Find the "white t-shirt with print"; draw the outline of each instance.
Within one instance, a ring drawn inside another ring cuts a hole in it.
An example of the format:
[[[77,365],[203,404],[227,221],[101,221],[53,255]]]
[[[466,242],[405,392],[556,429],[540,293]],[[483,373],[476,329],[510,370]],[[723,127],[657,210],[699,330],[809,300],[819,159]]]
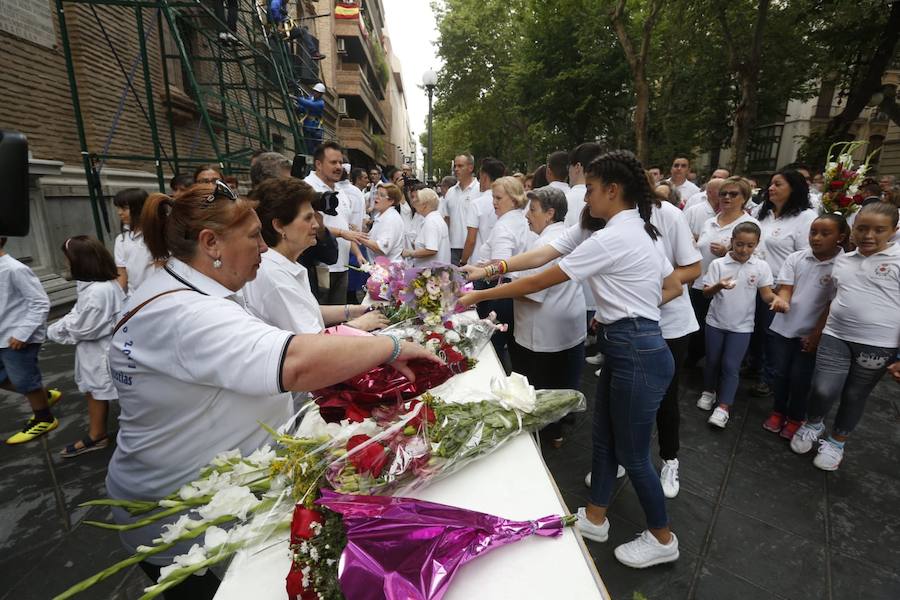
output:
[[[736,283],[734,288],[720,290],[712,299],[706,319],[706,324],[726,331],[738,333],[753,333],[757,293],[759,288],[772,286],[773,280],[771,270],[766,262],[752,255],[744,264],[737,261],[728,252],[725,256],[712,261],[706,275],[703,280],[704,285],[711,286],[726,278],[734,279]]]
[[[836,258],[842,254],[842,250],[834,257],[821,261],[816,258],[810,248],[795,252],[788,256],[775,280],[776,284],[793,286],[789,313],[776,313],[770,327],[772,331],[786,338],[798,338],[806,336],[813,330],[821,314],[834,297],[835,291],[832,273]]]
[[[817,218],[818,214],[814,209],[808,209],[794,215],[776,218],[771,210],[763,220],[759,222],[762,233],[761,241],[756,250],[755,255],[767,261],[774,274],[778,273],[786,258],[792,253],[809,247],[808,237],[811,224]]]
[[[710,243],[718,243],[728,248],[731,242],[733,229],[739,224],[745,222],[759,223],[756,219],[742,212],[738,218],[726,225],[720,226],[717,217],[712,217],[705,222],[697,242],[697,247],[702,256],[701,267],[701,275],[693,284],[692,288],[702,290],[704,277],[710,265],[715,259],[720,258],[713,254],[710,248]]]

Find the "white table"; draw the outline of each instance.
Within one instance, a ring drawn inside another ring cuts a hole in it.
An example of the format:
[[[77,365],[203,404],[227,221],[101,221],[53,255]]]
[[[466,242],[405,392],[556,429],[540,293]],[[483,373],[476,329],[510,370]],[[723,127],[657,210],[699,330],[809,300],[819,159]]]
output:
[[[609,596],[580,535],[572,528],[566,528],[559,538],[530,537],[482,555],[462,567],[450,584],[445,600],[576,598],[580,600],[599,598],[608,600]],[[541,456],[539,448],[532,435],[522,434],[497,451],[470,464],[451,476],[410,494],[416,498],[484,512],[516,520],[529,520],[552,514],[569,513]],[[215,600],[286,600],[285,579],[290,567],[287,535],[283,541],[259,550],[247,550],[234,558],[216,595]],[[481,355],[475,369],[456,376],[445,385],[460,385],[488,390],[491,377],[503,373],[492,346],[488,345]]]

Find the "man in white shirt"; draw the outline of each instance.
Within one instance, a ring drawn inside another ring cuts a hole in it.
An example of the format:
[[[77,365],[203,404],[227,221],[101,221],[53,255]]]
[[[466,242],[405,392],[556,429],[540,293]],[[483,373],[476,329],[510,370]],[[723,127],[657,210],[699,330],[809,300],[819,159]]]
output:
[[[682,209],[685,210],[695,205],[707,201],[707,191],[709,186],[709,182],[717,179],[722,180],[726,179],[730,176],[730,172],[726,169],[721,168],[717,168],[713,173],[703,190],[686,199],[682,199],[683,204]]]
[[[569,155],[568,176],[570,189],[565,193],[568,207],[564,223],[567,228],[578,223],[585,203],[585,197],[586,191],[584,171],[589,164],[603,153],[603,149],[601,145],[595,142],[585,142],[573,149]]]
[[[329,275],[329,290],[321,294],[320,304],[345,304],[347,296],[349,255],[353,244],[354,255],[359,254],[359,248],[355,246],[358,241],[367,237],[364,233],[350,230],[350,223],[352,208],[352,201],[345,192],[336,190],[335,186],[342,177],[344,172],[342,165],[342,148],[335,142],[325,142],[318,147],[314,154],[315,169],[304,180],[318,192],[338,192],[337,215],[323,214],[323,220],[330,233],[338,239],[338,258],[334,264],[328,265]]]
[[[673,162],[670,172],[669,182],[678,192],[681,199],[687,199],[700,191],[699,187],[687,179],[690,168],[690,163],[688,158],[684,157],[676,157]]]
[[[470,154],[460,154],[454,160],[454,167],[458,182],[447,191],[445,206],[447,216],[449,220],[449,229],[451,253],[451,259],[454,264],[459,265],[466,239],[466,215],[471,201],[479,195],[479,183],[473,176],[474,170],[474,157]]]
[[[719,203],[718,193],[724,181],[723,179],[714,178],[709,180],[706,186],[706,190],[692,197],[692,200],[697,199],[700,201],[692,202],[690,206],[686,206],[683,213],[687,221],[696,242],[699,237],[705,222],[710,218],[717,214]]]
[[[458,183],[456,177],[448,175],[442,178],[438,189],[439,199],[439,206],[438,211],[449,228],[449,214],[447,208],[447,195],[450,189]]]
[[[459,264],[476,264],[483,258],[478,254],[483,243],[489,238],[497,217],[494,210],[492,186],[493,182],[506,174],[506,168],[503,162],[490,157],[482,159],[478,178],[481,195],[471,201],[466,217],[467,236]]]
[[[565,151],[556,151],[547,156],[546,175],[550,187],[554,187],[559,189],[566,195],[569,191],[570,187],[566,181],[568,176],[569,153]]]

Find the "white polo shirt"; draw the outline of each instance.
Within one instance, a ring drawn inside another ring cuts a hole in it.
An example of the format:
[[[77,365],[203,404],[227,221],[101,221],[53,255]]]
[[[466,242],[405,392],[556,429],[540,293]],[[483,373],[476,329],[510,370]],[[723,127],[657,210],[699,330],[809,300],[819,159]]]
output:
[[[753,333],[757,292],[759,288],[770,286],[774,283],[771,270],[766,262],[752,255],[744,264],[734,260],[730,252],[724,256],[712,261],[702,284],[711,286],[726,278],[736,279],[735,288],[721,290],[713,297],[706,320],[706,324],[729,332],[740,333]]]
[[[437,250],[437,254],[422,258],[415,258],[415,266],[420,267],[442,264],[450,264],[451,258],[449,240],[449,229],[439,212],[435,210],[426,215],[415,239],[415,249]]]
[[[825,333],[846,341],[885,348],[896,348],[900,343],[900,244],[890,243],[886,249],[867,257],[860,254],[858,250],[839,256],[835,261],[832,274],[837,289],[824,330]]]
[[[121,315],[125,294],[116,280],[99,282],[77,281],[77,301],[69,313],[48,327],[47,337],[56,343],[76,345],[75,354],[75,380],[80,392],[89,393],[97,400],[113,400],[119,397],[111,379],[108,362],[108,351],[114,327]]]
[[[348,181],[340,181],[334,187],[339,191],[345,193],[350,200],[351,208],[350,215],[348,220],[351,227],[355,228],[356,231],[362,231],[364,218],[366,211],[366,201],[362,191],[354,185]]]
[[[143,239],[141,232],[134,233],[130,231],[125,231],[116,238],[114,246],[114,256],[116,267],[126,268],[127,278],[127,292],[130,296],[155,269],[152,256]]]
[[[571,280],[526,296],[525,299],[514,299],[515,339],[518,344],[534,352],[556,352],[569,349],[583,342],[586,336],[585,305],[582,289],[578,282]],[[565,233],[566,229],[563,222],[549,224],[530,245],[528,250],[545,246]],[[516,273],[519,278],[536,274],[551,267],[559,262],[558,258],[540,268]]]
[[[451,249],[463,249],[466,238],[466,215],[470,201],[480,194],[480,188],[478,180],[473,178],[472,182],[464,189],[459,182],[449,189],[446,195],[446,215],[450,218],[449,231]]]
[[[653,206],[650,222],[659,230],[660,235],[655,244],[658,251],[668,260],[672,267],[687,266],[701,261],[701,254],[694,245],[693,238],[682,211],[670,203],[663,201],[660,207]],[[700,329],[688,295],[688,286],[684,283],[682,295],[661,306],[660,327],[664,339],[677,339]]]
[[[472,254],[467,261],[471,264],[476,264],[487,257],[481,256],[481,248],[485,242],[489,239],[494,226],[497,222],[497,218],[493,203],[493,191],[489,189],[470,202],[466,217],[466,228],[477,228],[477,234],[474,248]]]
[[[842,254],[842,250],[833,258],[821,261],[816,258],[810,248],[795,252],[788,256],[775,280],[776,284],[793,286],[789,313],[776,313],[770,327],[772,331],[786,338],[799,338],[808,335],[814,328],[823,311],[834,297],[835,289],[832,273],[836,257]]]
[[[489,237],[481,247],[479,256],[484,260],[496,260],[507,259],[515,255],[525,252],[531,242],[536,236],[530,229],[522,209],[513,209],[498,218]]]
[[[681,201],[685,202],[693,196],[701,191],[699,187],[687,179],[680,185],[675,185],[669,178],[667,185],[673,186],[678,191]]]
[[[695,204],[689,207],[684,209],[683,213],[693,236],[696,241],[701,234],[703,227],[708,220],[716,216],[716,211],[704,197],[704,202]]]
[[[606,325],[623,319],[641,317],[659,322],[663,279],[674,271],[671,265],[656,249],[653,242],[644,229],[644,223],[636,208],[622,211],[609,220],[604,228],[594,233],[558,263],[560,267],[573,281],[589,281],[597,306],[595,320]],[[553,247],[562,252],[579,235],[570,228],[566,233],[552,243]]]
[[[326,227],[349,230],[353,211],[351,200],[345,191],[331,188],[318,177],[314,170],[303,180],[318,192],[338,191],[338,199],[337,215],[323,214],[323,222]],[[348,271],[349,256],[351,243],[343,238],[336,238],[338,249],[338,256],[335,263],[327,266],[329,272],[339,273]]]
[[[706,191],[701,191],[692,195],[688,198],[682,198],[683,205],[683,209],[686,210],[691,207],[704,202],[708,203],[708,197]]]
[[[111,498],[158,500],[197,477],[200,470],[219,452],[237,448],[245,455],[265,444],[270,437],[256,422],[278,427],[292,415],[291,395],[284,392],[280,375],[292,333],[271,326],[250,315],[240,303],[241,297],[177,259],[170,259],[167,269],[158,269],[126,304],[126,311],[162,292],[182,288],[195,288],[162,296],[146,305],[113,335],[109,353],[110,371],[119,393],[120,414],[116,449],[109,465],[106,486]]]
[[[277,328],[296,333],[317,334],[324,330],[324,322],[320,307],[310,288],[307,269],[296,261],[292,261],[275,250],[271,249],[262,255],[261,262],[256,278],[245,285],[241,291],[248,311],[261,320]]]
[[[786,258],[792,253],[809,247],[809,232],[812,222],[818,217],[818,213],[812,209],[807,209],[795,215],[776,218],[771,210],[759,224],[762,231],[762,237],[755,255],[767,261],[773,273],[778,273]]]
[[[592,232],[581,228],[579,218],[579,222],[571,226],[567,225],[565,231],[557,238],[551,244],[555,249],[563,254],[569,254],[580,244],[591,236]],[[583,280],[581,283],[584,300],[585,301],[586,311],[596,311],[596,300],[592,289],[588,280]]]
[[[567,212],[564,222],[566,227],[577,225],[580,221],[580,216],[585,205],[586,184],[576,184],[569,189],[566,193],[567,205]]]
[[[406,229],[401,214],[393,206],[380,214],[376,213],[372,227],[369,233],[369,239],[376,242],[382,252],[372,251],[377,256],[382,255],[387,257],[392,261],[400,261],[402,257],[402,251],[404,247]]]
[[[718,222],[718,217],[712,217],[705,222],[696,244],[702,256],[701,267],[701,276],[693,283],[692,288],[702,290],[704,277],[710,265],[715,259],[719,258],[710,251],[710,244],[715,242],[727,247],[731,244],[732,231],[739,224],[745,222],[752,222],[758,224],[757,220],[746,213],[742,212],[739,217],[727,225],[721,227]]]

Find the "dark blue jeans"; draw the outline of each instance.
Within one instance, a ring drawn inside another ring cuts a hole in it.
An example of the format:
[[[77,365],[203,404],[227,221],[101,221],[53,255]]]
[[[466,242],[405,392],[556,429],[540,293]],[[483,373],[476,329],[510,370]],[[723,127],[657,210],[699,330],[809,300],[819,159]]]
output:
[[[617,465],[621,464],[628,474],[646,516],[648,528],[654,529],[668,526],[665,501],[658,475],[651,461],[650,454],[651,439],[657,411],[674,373],[674,360],[656,322],[642,318],[624,319],[608,325],[601,325],[598,335],[598,345],[605,358],[596,394],[592,439],[593,451],[590,502],[599,507],[608,507],[616,478]]]
[[[828,335],[823,335],[818,347],[808,410],[810,422],[822,422],[829,412],[835,400],[840,401],[833,427],[834,434],[848,436],[862,418],[867,398],[884,374],[888,365],[892,363],[897,354],[897,348],[883,348],[850,342]]]
[[[580,343],[571,348],[555,352],[536,352],[519,345],[513,338],[508,347],[513,371],[526,376],[531,384],[537,389],[571,389],[578,390],[581,386],[581,379],[584,363],[584,344]],[[562,437],[562,421],[557,421],[546,426],[542,431],[547,439],[554,439]]]
[[[706,347],[706,362],[704,372],[704,391],[717,391],[717,402],[729,406],[733,404],[738,386],[740,366],[751,339],[751,333],[742,333],[726,331],[707,324],[705,329]]]
[[[751,338],[747,360],[747,364],[750,369],[761,373],[762,381],[771,386],[773,385],[774,371],[772,362],[766,353],[768,348],[766,339],[769,328],[774,318],[775,313],[769,309],[768,304],[764,302],[759,294],[757,294],[754,322],[754,330]]]
[[[806,419],[809,392],[815,363],[815,352],[802,352],[801,338],[786,338],[770,330],[767,334],[767,344],[766,351],[767,363],[772,367],[774,401],[773,410],[784,415],[793,420],[802,421]]]
[[[491,311],[495,312],[497,322],[508,324],[507,332],[496,331],[491,338],[491,342],[505,371],[509,375],[512,369],[508,345],[514,338],[514,312],[512,299],[493,300],[483,301],[476,305],[476,310],[480,318],[486,318]],[[474,285],[476,290],[490,289],[496,286],[496,282],[476,281]]]

